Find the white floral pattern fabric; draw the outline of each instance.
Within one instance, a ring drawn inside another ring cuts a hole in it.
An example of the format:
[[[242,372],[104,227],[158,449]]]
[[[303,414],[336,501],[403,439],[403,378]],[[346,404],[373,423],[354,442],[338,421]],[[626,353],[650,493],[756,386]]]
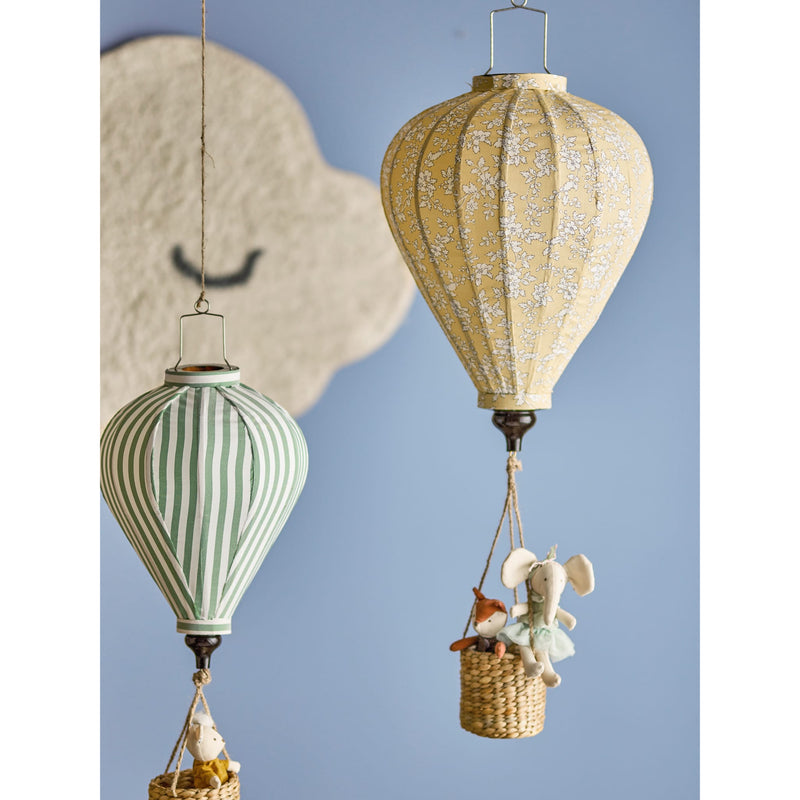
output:
[[[382,201],[393,235],[420,290],[476,386],[481,407],[499,409],[550,409],[551,393],[568,362],[598,318],[641,237],[652,201],[653,176],[646,148],[633,128],[611,111],[566,93],[566,78],[542,73],[475,76],[472,91],[425,110],[400,129],[385,154],[381,174]]]

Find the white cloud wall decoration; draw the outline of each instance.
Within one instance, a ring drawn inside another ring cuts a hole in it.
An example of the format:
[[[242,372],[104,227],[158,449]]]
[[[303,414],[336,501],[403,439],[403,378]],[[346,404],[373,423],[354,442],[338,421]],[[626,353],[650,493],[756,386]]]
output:
[[[242,379],[298,416],[317,400],[337,368],[370,354],[390,338],[405,316],[413,294],[413,282],[386,225],[377,185],[360,175],[333,168],[324,161],[302,107],[287,86],[259,65],[216,44],[206,43],[206,93],[206,292],[213,312],[226,315],[229,361],[242,367]],[[194,37],[160,36],[135,40],[103,54],[101,65],[101,412],[103,426],[119,407],[156,384],[178,357],[178,316],[191,312],[200,287],[200,40]],[[219,362],[221,353],[216,325],[187,325],[187,345]]]

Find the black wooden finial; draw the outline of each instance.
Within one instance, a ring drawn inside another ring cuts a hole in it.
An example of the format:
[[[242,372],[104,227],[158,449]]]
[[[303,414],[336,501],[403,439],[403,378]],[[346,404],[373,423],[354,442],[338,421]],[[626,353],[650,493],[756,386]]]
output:
[[[223,637],[214,635],[195,635],[189,634],[185,636],[185,644],[195,653],[196,665],[196,669],[206,669],[210,668],[210,659],[213,652],[221,643]]]
[[[507,452],[517,452],[521,451],[523,435],[536,423],[535,411],[530,410],[495,410],[492,417],[492,424],[503,433],[506,439]]]

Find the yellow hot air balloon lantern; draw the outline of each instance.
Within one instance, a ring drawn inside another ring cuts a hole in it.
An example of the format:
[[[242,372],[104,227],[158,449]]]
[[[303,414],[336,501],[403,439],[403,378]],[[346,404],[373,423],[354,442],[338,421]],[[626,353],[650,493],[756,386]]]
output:
[[[483,572],[474,594],[494,606],[480,619],[475,601],[461,639],[450,646],[461,651],[461,726],[466,730],[491,739],[535,736],[543,729],[546,690],[561,683],[551,664],[575,651],[552,614],[559,597],[556,580],[535,588],[545,570],[556,570],[554,546],[542,562],[525,547],[515,478],[523,435],[536,422],[535,410],[551,408],[553,387],[599,316],[642,236],[651,204],[653,176],[646,148],[632,127],[613,112],[567,92],[567,79],[547,70],[547,13],[526,7],[527,0],[512,0],[512,7],[490,13],[490,68],[472,80],[472,90],[423,111],[403,126],[388,147],[381,170],[382,201],[392,233],[419,288],[478,391],[478,406],[494,410],[492,421],[505,435],[508,453],[506,501]],[[493,15],[499,11],[526,10],[544,14],[544,73],[493,74]],[[507,517],[512,549],[501,570],[501,582],[515,594],[507,613],[503,601],[487,600],[481,590]],[[593,565],[579,553],[566,563],[584,570],[585,583],[568,578],[579,595],[594,588]],[[519,579],[512,580],[507,564],[529,557]],[[498,652],[491,637],[521,649]],[[563,612],[560,621],[571,631],[576,619]],[[524,587],[528,602],[518,603],[518,587]],[[471,623],[479,636],[466,637]]]
[[[567,92],[567,77],[550,74],[546,66],[546,17],[545,13],[545,73],[489,74],[473,77],[472,90],[419,113],[396,134],[385,155],[381,173],[382,202],[395,239],[420,290],[478,390],[478,406],[496,410],[495,424],[527,429],[535,421],[534,410],[550,408],[553,388],[569,361],[598,318],[641,238],[651,205],[653,178],[646,148],[633,128],[613,112]],[[509,449],[519,450],[520,436],[508,439]],[[524,9],[524,3],[515,3],[508,9]]]

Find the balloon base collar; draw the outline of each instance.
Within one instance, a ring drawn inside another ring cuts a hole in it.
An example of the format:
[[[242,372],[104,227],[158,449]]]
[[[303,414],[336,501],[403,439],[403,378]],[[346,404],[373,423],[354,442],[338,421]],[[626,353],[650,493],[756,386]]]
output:
[[[171,368],[165,371],[165,383],[172,384],[198,386],[207,385],[231,385],[240,382],[240,371],[238,367],[225,364],[190,364]]]

